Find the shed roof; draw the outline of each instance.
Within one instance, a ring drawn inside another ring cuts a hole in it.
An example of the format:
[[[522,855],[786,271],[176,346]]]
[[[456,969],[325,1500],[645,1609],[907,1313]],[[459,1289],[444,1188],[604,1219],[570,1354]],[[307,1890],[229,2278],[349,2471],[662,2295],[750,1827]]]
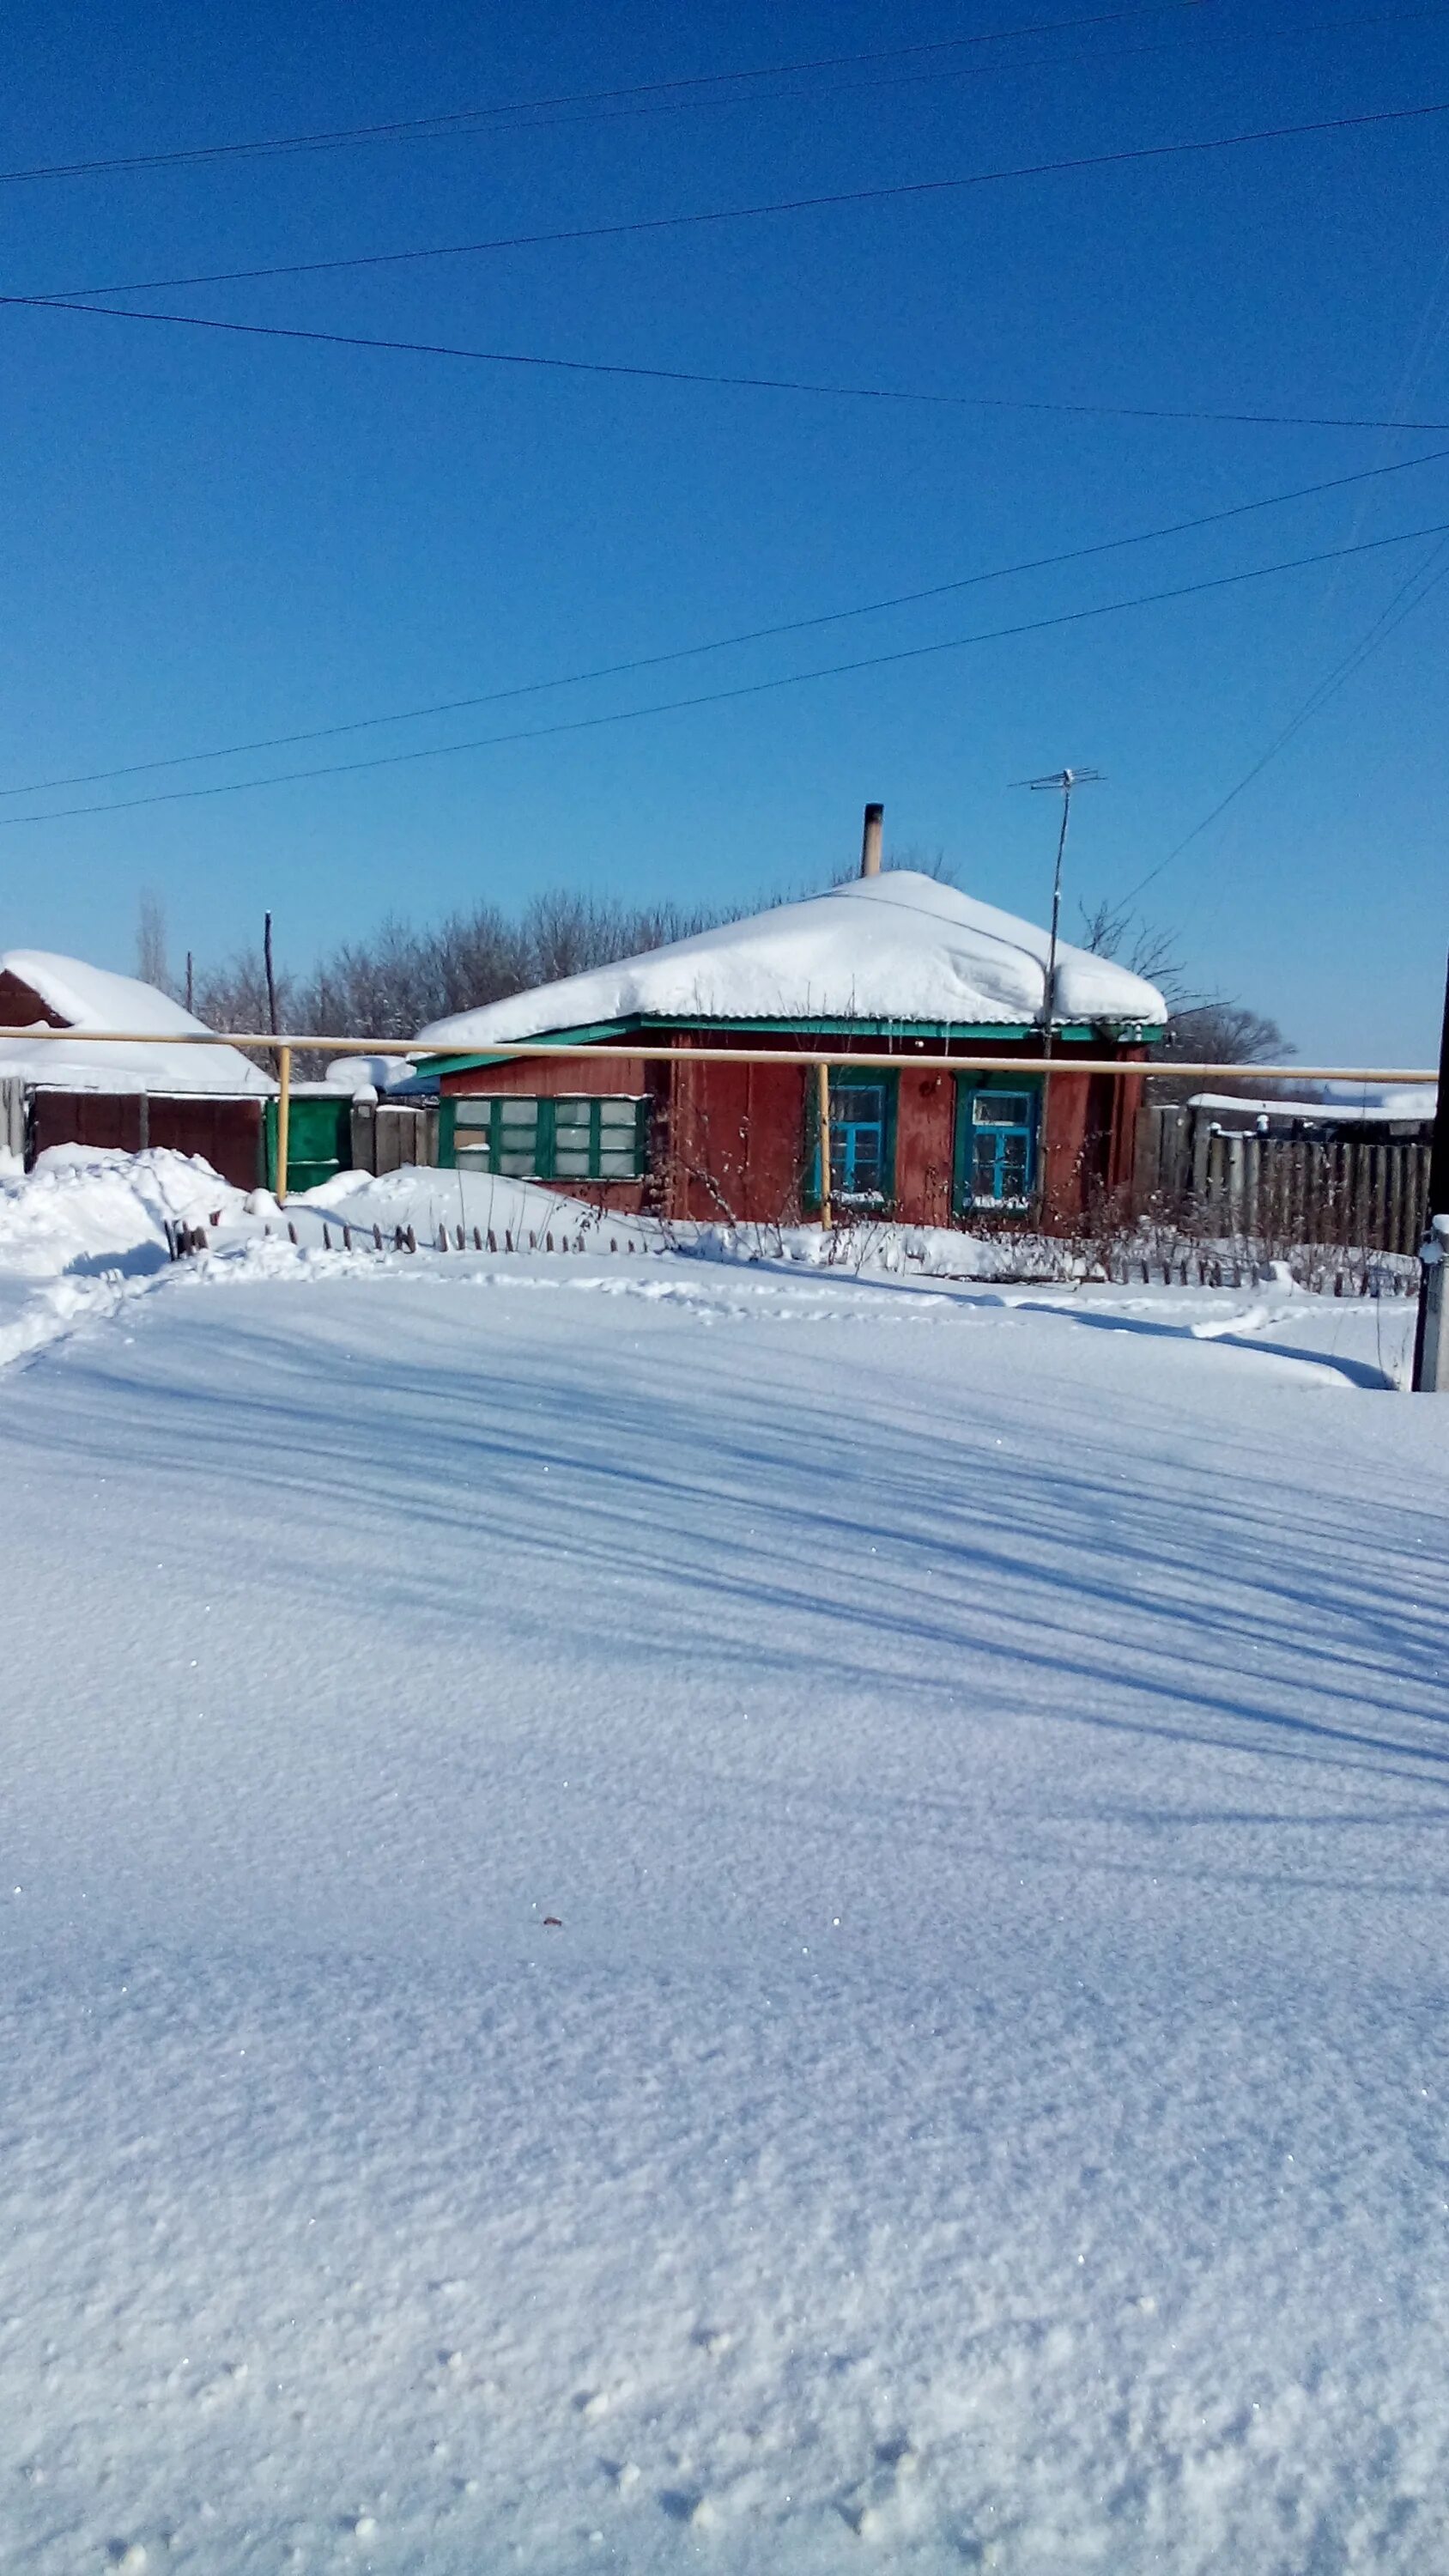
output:
[[[153,986],[58,954],[17,949],[0,953],[0,976],[10,976],[36,998],[46,1016],[35,1018],[34,1027],[62,1025],[76,1037],[27,1047],[24,1039],[0,1040],[0,1072],[73,1091],[269,1094],[276,1088],[274,1080],[234,1048],[219,1042],[211,1046],[165,1044],[185,1035],[206,1034],[205,1024]],[[132,1035],[139,1043],[86,1045],[87,1036],[107,1029]]]
[[[690,1022],[862,1020],[878,1022],[1030,1027],[1044,1023],[1048,932],[915,871],[894,870],[832,889],[428,1025],[418,1035],[421,1044],[444,1050],[520,1042],[536,1035],[646,1017]],[[1144,1032],[1163,1026],[1167,1005],[1155,987],[1106,959],[1059,942],[1053,1024],[1100,1022]]]

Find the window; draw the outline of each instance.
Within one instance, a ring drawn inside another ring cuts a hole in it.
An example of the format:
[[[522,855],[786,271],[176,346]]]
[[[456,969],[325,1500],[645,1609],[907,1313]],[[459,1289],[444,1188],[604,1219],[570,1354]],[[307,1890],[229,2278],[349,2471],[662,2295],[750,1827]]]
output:
[[[893,1077],[860,1078],[832,1073],[829,1088],[831,1198],[838,1204],[881,1207],[894,1195],[894,1123],[895,1089]],[[818,1202],[820,1169],[817,1100],[813,1082],[808,1095],[811,1130],[809,1159],[813,1192]]]
[[[627,1180],[642,1177],[645,1167],[649,1102],[643,1097],[551,1098],[467,1095],[453,1101],[453,1158],[459,1168],[528,1178],[570,1180]]]
[[[1013,1088],[999,1087],[991,1077],[963,1077],[958,1086],[954,1198],[957,1212],[982,1207],[1025,1209],[1035,1186],[1039,1088],[1034,1084]]]

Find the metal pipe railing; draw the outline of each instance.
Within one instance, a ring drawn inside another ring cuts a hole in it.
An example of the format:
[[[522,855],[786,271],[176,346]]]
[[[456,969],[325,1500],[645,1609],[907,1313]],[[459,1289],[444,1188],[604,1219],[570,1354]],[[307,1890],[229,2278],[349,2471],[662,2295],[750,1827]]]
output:
[[[1413,1069],[1240,1065],[1135,1059],[905,1052],[632,1044],[564,1044],[537,1038],[482,1046],[475,1051],[490,1061],[503,1063],[547,1056],[586,1060],[815,1066],[819,1087],[823,1207],[829,1224],[829,1071],[834,1065],[851,1070],[983,1071],[1042,1076],[1045,1081],[1070,1074],[1142,1079],[1156,1072],[1193,1080],[1221,1078],[1242,1082],[1328,1080],[1402,1085],[1434,1082],[1436,1072]],[[426,1062],[460,1050],[421,1047],[415,1042],[315,1035],[182,1032],[170,1037],[152,1033],[45,1028],[0,1028],[0,1042],[55,1043],[255,1047],[273,1053],[278,1065],[277,1124],[277,1198],[286,1201],[293,1053],[299,1049],[350,1055],[390,1056]]]
[[[968,1057],[940,1052],[870,1052],[812,1044],[796,1049],[634,1044],[561,1044],[545,1037],[444,1047],[408,1041],[293,1033],[182,1032],[175,1033],[0,1027],[0,1043],[112,1043],[152,1047],[203,1046],[322,1052],[407,1058],[427,1062],[468,1053],[499,1062],[544,1055],[591,1060],[668,1061],[773,1064],[795,1062],[897,1070],[908,1064],[919,1070],[986,1070],[1054,1076],[1083,1073],[1123,1078],[1156,1074],[1196,1080],[1220,1077],[1238,1082],[1327,1080],[1419,1086],[1437,1081],[1437,1068],[1199,1062],[1148,1058],[1134,1059],[972,1054]]]

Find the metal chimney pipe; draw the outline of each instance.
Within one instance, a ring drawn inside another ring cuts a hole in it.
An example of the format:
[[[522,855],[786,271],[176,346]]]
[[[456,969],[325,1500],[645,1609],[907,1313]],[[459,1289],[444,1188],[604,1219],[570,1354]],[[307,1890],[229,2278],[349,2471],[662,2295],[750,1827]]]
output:
[[[865,807],[861,864],[860,872],[862,879],[877,876],[881,873],[882,856],[883,805],[879,803],[867,803]]]

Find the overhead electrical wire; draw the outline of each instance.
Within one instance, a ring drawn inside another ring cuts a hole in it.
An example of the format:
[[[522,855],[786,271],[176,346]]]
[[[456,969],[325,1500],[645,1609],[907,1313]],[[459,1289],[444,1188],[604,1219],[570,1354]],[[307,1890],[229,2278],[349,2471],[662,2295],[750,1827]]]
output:
[[[288,154],[360,144],[458,139],[459,135],[543,131],[553,127],[679,112],[807,102],[887,89],[916,88],[994,70],[1028,72],[1052,69],[1050,56],[1028,61],[951,65],[828,85],[756,93],[753,97],[738,85],[863,64],[888,62],[1169,15],[1201,16],[1206,0],[1162,0],[1162,6],[1038,24],[865,54],[698,76],[655,84],[442,113],[431,118],[266,142],[191,148],[174,155],[146,155],[0,172],[0,184],[115,173],[269,153]],[[1449,16],[1445,0],[1430,5],[1253,29],[1211,30],[1193,43],[1198,54],[1206,47],[1299,43],[1321,36],[1418,24]],[[1162,42],[1146,45],[1097,47],[1066,60],[1096,64],[1170,51]],[[721,95],[659,96],[657,91],[711,91]]]
[[[1258,567],[1000,627],[666,701],[472,739],[214,785],[160,791],[144,796],[0,818],[1,831],[77,817],[128,812],[165,803],[219,798],[274,786],[417,763],[522,741],[544,740],[753,697],[822,680],[919,660],[997,640],[1008,640],[1221,590],[1327,562],[1377,552],[1426,537],[1449,536],[1447,521],[1348,546],[1332,548]]]
[[[687,385],[953,409],[1235,426],[1317,428],[1431,435],[1449,431],[1449,421],[1341,414],[1323,415],[1092,403],[837,384],[466,348],[461,346],[278,325],[265,325],[43,297],[0,296],[0,308],[53,310],[181,327],[233,336],[259,337],[341,348],[432,356],[493,366]]]
[[[1129,906],[1153,883],[1235,802],[1309,721],[1349,681],[1388,637],[1449,575],[1449,561],[1439,561],[1449,549],[1449,533],[1443,533],[1429,555],[1407,578],[1358,642],[1315,687],[1301,707],[1241,777],[1199,822],[1119,900],[1119,907]]]
[[[1359,416],[1206,411],[1184,407],[1078,404],[821,382],[547,356],[284,325],[253,323],[82,301],[81,297],[138,289],[79,290],[74,295],[0,295],[0,306],[16,309],[58,310],[236,336],[435,357],[496,366],[938,407],[1061,413],[1077,416],[1210,421],[1231,425],[1324,427],[1426,432],[1449,429],[1449,422],[1408,421]],[[375,266],[426,257],[459,256],[494,250],[667,231],[840,206],[953,192],[1006,180],[1138,163],[1259,143],[1417,120],[1449,114],[1448,101],[1221,136],[1005,168],[943,180],[909,182],[878,188],[506,237],[430,251],[370,255],[361,261],[319,263],[308,267]]]
[[[412,139],[442,139],[462,129],[564,108],[658,99],[675,94],[828,70],[855,68],[953,51],[977,50],[1034,36],[1051,35],[1172,15],[1199,14],[1204,0],[1151,0],[1151,4],[879,49],[751,67],[737,71],[673,77],[660,81],[474,106],[422,117],[298,135],[187,147],[165,152],[100,158],[0,171],[0,184],[14,184],[315,151]]]
[[[1269,509],[1376,481],[1449,459],[1449,447],[1414,458],[1397,460],[1148,529],[977,572],[923,588],[591,668],[446,701],[303,730],[130,763],[120,767],[0,787],[0,797],[11,798],[147,774],[186,765],[336,738],[387,725],[409,723],[637,672],[954,595],[966,589],[1062,566],[1210,527]]]
[[[1233,149],[1251,145],[1423,120],[1449,114],[1449,100],[1389,110],[1363,111],[1290,125],[1245,130],[1230,134],[1010,165],[939,179],[910,181],[670,215],[627,219],[485,238],[469,242],[104,287],[68,289],[62,295],[5,296],[0,302],[47,305],[104,293],[154,291],[166,286],[253,281],[271,277],[317,274],[704,227],[724,223],[966,191],[977,187]]]

